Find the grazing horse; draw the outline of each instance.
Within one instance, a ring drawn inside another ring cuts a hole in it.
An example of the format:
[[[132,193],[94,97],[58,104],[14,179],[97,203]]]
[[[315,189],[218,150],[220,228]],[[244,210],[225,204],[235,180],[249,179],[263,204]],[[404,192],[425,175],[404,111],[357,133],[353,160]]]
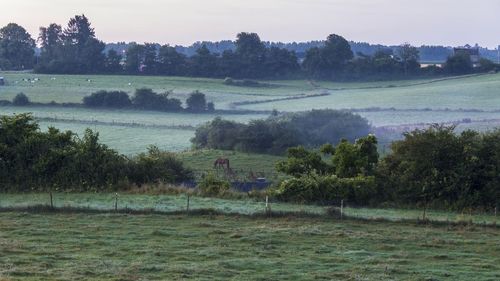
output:
[[[218,158],[214,163],[214,168],[217,168],[230,169],[230,166],[229,159],[222,158]]]

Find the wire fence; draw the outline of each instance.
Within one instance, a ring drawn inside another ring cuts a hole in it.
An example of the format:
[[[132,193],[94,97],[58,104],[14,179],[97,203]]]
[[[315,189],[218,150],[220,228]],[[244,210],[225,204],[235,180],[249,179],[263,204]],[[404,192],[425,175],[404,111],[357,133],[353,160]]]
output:
[[[106,212],[188,213],[192,212],[211,211],[221,214],[256,215],[299,215],[333,217],[340,219],[380,220],[389,221],[423,221],[423,210],[411,209],[388,209],[356,207],[341,199],[330,202],[324,205],[314,205],[278,202],[267,197],[236,199],[227,199],[197,196],[186,193],[170,195],[129,194],[109,193],[92,194],[88,193],[30,193],[28,194],[0,194],[0,211],[20,211],[34,209],[42,206],[46,209],[61,210],[69,209],[83,211]],[[497,226],[497,213],[496,209],[492,212],[475,212],[461,213],[431,210],[426,211],[426,219],[433,222],[456,224],[469,224],[474,225]]]

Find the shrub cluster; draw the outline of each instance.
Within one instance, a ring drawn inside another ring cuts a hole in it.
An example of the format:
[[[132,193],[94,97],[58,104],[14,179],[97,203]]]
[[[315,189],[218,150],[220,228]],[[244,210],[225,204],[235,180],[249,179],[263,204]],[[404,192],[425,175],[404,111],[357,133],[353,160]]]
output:
[[[371,128],[367,120],[350,112],[331,110],[315,110],[311,111],[277,116],[272,116],[265,120],[254,120],[246,124],[239,123],[218,118],[196,129],[195,137],[191,140],[195,147],[202,148],[232,150],[261,153],[282,154],[290,147],[299,145],[312,146],[318,146],[327,142],[337,142],[344,138],[351,140],[367,135]]]
[[[197,187],[201,192],[203,195],[214,196],[224,195],[229,190],[231,186],[229,182],[225,180],[219,178],[215,175],[212,173],[208,173],[210,174],[205,175],[198,184]]]
[[[196,91],[190,94],[186,101],[187,109],[182,108],[182,102],[178,99],[169,97],[173,93],[169,92],[159,94],[154,92],[152,89],[143,88],[136,90],[134,95],[131,99],[126,92],[118,91],[99,91],[94,93],[89,96],[83,98],[83,104],[88,107],[117,108],[131,108],[145,110],[152,110],[172,112],[176,112],[185,110],[190,112],[201,112],[214,111],[216,106],[211,102],[207,103],[205,95],[198,91]]]
[[[500,204],[500,130],[481,134],[474,131],[465,131],[460,134],[454,134],[454,127],[445,127],[437,125],[425,130],[417,130],[405,134],[405,139],[392,144],[392,153],[385,157],[377,169],[380,186],[392,201],[407,205],[419,204],[424,207],[428,206],[455,209],[461,210],[465,208],[492,208]]]
[[[62,132],[54,128],[49,128],[47,132],[41,132],[37,124],[29,114],[19,114],[11,117],[3,116],[0,120],[0,190],[24,191],[50,189],[89,191],[87,190],[103,190],[122,187],[123,185],[162,182],[172,183],[186,180],[191,178],[191,172],[183,167],[182,163],[169,154],[160,152],[157,148],[151,148],[149,152],[130,159],[100,143],[97,133],[87,130],[81,139],[70,131]]]
[[[283,181],[277,189],[277,194],[278,198],[283,200],[304,203],[309,203],[311,202],[325,204],[336,204],[341,200],[345,200],[351,205],[362,205],[364,206],[373,204],[377,193],[377,188],[374,176],[366,177],[360,176],[352,178],[340,178],[335,175],[327,175],[307,174],[298,178],[294,178]]]
[[[322,147],[321,152],[309,151],[302,147],[289,149],[288,159],[277,164],[277,170],[294,177],[281,183],[277,191],[278,198],[291,201],[327,203],[335,200],[346,199],[350,204],[373,205],[388,203],[394,205],[428,208],[430,207],[462,211],[466,209],[492,209],[500,206],[500,130],[482,134],[472,131],[466,131],[458,135],[454,133],[454,127],[436,126],[423,130],[418,130],[405,134],[404,139],[393,143],[391,153],[379,162],[376,150],[376,139],[372,136],[358,140],[353,144],[344,141],[335,147],[328,145]],[[331,155],[331,163],[324,161],[326,155]]]

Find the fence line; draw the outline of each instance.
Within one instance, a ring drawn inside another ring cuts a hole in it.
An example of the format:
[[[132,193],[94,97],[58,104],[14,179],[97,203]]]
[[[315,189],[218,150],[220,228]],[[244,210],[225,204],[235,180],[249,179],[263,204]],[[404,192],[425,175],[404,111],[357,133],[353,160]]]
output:
[[[30,194],[12,194],[0,195],[0,211],[57,211],[62,212],[66,211],[81,212],[153,213],[174,214],[200,214],[209,213],[242,215],[253,216],[257,215],[274,216],[293,215],[321,217],[325,217],[343,220],[352,220],[401,222],[436,223],[448,225],[459,224],[487,226],[497,227],[497,209],[490,213],[463,214],[437,211],[428,211],[428,220],[421,220],[422,210],[373,209],[365,208],[357,208],[349,205],[346,200],[332,201],[323,206],[286,203],[271,200],[267,197],[252,200],[248,199],[243,200],[212,198],[193,196],[189,194],[149,196],[128,194],[67,194],[50,192],[43,194],[31,194],[32,198],[30,202]]]

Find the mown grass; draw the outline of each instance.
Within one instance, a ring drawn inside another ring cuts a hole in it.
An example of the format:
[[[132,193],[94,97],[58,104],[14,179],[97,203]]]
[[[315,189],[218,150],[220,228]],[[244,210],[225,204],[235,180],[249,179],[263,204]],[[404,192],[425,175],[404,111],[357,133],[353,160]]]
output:
[[[435,227],[393,223],[344,221],[316,218],[275,218],[269,219],[217,216],[184,216],[101,214],[64,214],[0,213],[0,280],[498,280],[500,276],[500,237],[498,229],[451,227]]]

